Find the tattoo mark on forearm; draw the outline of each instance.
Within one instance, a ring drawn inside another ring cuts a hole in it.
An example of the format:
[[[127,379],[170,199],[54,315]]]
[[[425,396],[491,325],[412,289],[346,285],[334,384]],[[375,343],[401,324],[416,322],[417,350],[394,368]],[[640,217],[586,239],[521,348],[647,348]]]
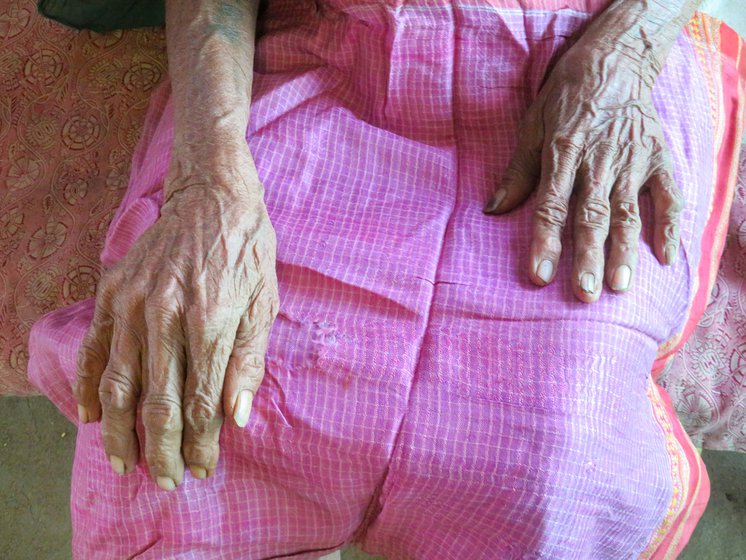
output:
[[[246,21],[246,12],[249,8],[247,0],[221,0],[217,6],[217,11],[214,22],[208,28],[232,43],[239,43],[248,30],[241,29],[241,24]]]

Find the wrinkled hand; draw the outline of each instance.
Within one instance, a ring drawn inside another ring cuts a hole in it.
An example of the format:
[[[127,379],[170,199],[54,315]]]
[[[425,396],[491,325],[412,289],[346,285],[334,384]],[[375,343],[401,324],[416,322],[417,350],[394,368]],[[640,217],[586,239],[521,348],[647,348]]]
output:
[[[94,319],[80,349],[76,393],[81,421],[93,421],[101,417],[104,447],[114,470],[123,475],[135,469],[142,444],[150,473],[162,489],[172,489],[182,481],[186,462],[195,478],[205,478],[215,471],[219,455],[218,440],[224,414],[231,416],[240,428],[247,424],[253,396],[262,381],[269,331],[279,307],[275,263],[276,238],[263,202],[263,192],[248,150],[230,170],[217,165],[208,175],[171,172],[166,184],[166,197],[158,221],[139,238],[122,261],[106,272],[99,284]],[[139,402],[141,411],[145,440],[139,443],[135,429]]]
[[[579,300],[595,302],[601,294],[604,272],[607,284],[614,291],[622,292],[630,287],[638,259],[638,242],[641,229],[638,196],[643,186],[649,187],[655,207],[654,251],[661,264],[673,264],[679,249],[679,220],[683,199],[673,179],[671,160],[651,94],[654,78],[637,68],[622,54],[578,43],[557,64],[529,110],[520,130],[518,147],[500,185],[485,208],[485,212],[499,214],[515,208],[538,186],[529,264],[530,280],[541,287],[554,280],[561,251],[560,235],[568,216],[571,195],[575,193],[573,289]],[[604,244],[609,235],[611,239],[608,261],[604,262]]]

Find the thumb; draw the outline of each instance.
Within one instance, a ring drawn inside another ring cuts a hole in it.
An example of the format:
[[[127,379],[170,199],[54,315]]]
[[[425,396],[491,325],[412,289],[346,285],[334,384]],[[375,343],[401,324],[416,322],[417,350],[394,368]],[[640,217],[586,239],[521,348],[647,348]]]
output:
[[[268,344],[271,321],[261,320],[260,325],[256,323],[257,318],[247,313],[241,317],[237,331],[233,349],[227,365],[223,396],[223,405],[226,416],[231,415],[236,425],[242,428],[247,425],[252,406],[253,399],[263,379],[265,367],[265,356]]]
[[[541,172],[541,159],[543,144],[543,130],[539,100],[530,107],[527,115],[520,127],[518,145],[500,181],[483,210],[487,214],[503,214],[515,208],[525,201],[537,185]]]

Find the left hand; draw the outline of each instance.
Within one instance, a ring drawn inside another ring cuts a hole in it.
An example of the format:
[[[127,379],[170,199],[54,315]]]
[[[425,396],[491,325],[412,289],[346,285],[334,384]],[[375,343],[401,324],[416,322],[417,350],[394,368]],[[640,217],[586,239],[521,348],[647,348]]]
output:
[[[572,193],[577,195],[574,223],[574,252],[572,280],[575,296],[583,302],[594,302],[601,296],[603,277],[612,290],[623,293],[631,286],[638,260],[638,242],[641,229],[638,200],[642,187],[650,188],[655,208],[654,251],[661,264],[673,264],[679,249],[679,217],[684,200],[674,181],[671,160],[651,94],[654,79],[618,51],[582,43],[582,39],[558,63],[528,111],[520,129],[518,146],[501,183],[484,209],[486,213],[502,214],[518,206],[538,186],[529,264],[529,277],[537,286],[545,286],[554,279],[561,252],[561,233],[567,219]],[[610,234],[611,243],[608,261],[604,260],[604,244]]]

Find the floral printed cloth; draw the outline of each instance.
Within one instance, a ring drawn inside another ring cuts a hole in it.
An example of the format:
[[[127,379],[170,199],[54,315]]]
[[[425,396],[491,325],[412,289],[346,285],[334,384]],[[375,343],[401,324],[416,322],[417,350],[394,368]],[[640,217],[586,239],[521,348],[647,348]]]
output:
[[[93,296],[101,270],[99,255],[110,222],[126,188],[132,154],[139,137],[150,92],[166,73],[164,33],[159,29],[119,31],[104,35],[73,30],[39,16],[32,0],[8,0],[0,9],[0,394],[31,394],[39,392],[27,382],[28,338],[32,325],[44,313]]]
[[[727,241],[711,300],[697,328],[661,378],[660,382],[670,394],[682,423],[696,445],[704,448],[746,452],[746,149],[742,149],[737,186],[731,212]]]

